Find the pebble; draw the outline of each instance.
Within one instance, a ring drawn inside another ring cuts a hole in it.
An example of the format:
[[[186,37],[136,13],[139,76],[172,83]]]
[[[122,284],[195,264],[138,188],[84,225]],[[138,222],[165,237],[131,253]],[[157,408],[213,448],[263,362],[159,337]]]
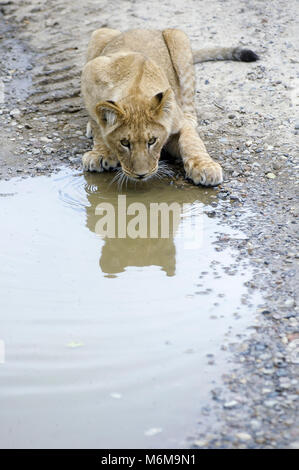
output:
[[[277,176],[273,173],[270,172],[266,174],[266,177],[269,179],[275,179],[276,177]]]
[[[295,303],[294,299],[290,298],[291,299],[287,299],[284,303],[284,306],[288,308],[291,307],[292,307],[296,304]]]
[[[208,440],[196,440],[195,442],[194,440],[194,445],[200,448],[206,447],[208,444]]]
[[[278,404],[277,400],[265,400],[264,403],[265,406],[269,408],[271,408]]]
[[[278,170],[281,169],[282,164],[280,162],[274,161],[272,165],[274,170]]]
[[[18,108],[15,108],[10,111],[10,116],[14,117],[12,118],[17,118],[21,116],[22,113],[21,112]]]
[[[256,420],[251,420],[250,424],[251,428],[255,431],[259,430],[261,428],[262,424],[260,421]]]
[[[158,434],[162,432],[162,428],[150,428],[143,433],[147,436],[153,436]]]
[[[241,199],[238,195],[234,194],[230,194],[230,198],[231,200],[240,202],[241,200]]]
[[[40,139],[41,142],[43,142],[47,143],[52,141],[53,140],[45,136],[42,136]]]
[[[36,170],[41,171],[45,170],[49,167],[48,166],[40,162],[35,165]]]
[[[242,432],[235,434],[235,437],[240,440],[243,441],[248,441],[252,439],[252,436],[250,434],[243,432]]]
[[[224,403],[223,406],[225,409],[231,409],[237,406],[238,404],[238,402],[234,400],[231,400],[231,401]]]
[[[81,161],[81,157],[70,157],[68,158],[70,162],[74,164],[76,163],[80,163]],[[172,180],[170,183],[171,184],[173,184]]]

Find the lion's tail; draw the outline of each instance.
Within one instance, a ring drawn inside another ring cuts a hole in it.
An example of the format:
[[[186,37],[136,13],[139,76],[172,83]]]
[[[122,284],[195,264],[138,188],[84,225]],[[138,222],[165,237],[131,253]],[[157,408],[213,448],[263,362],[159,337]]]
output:
[[[259,58],[256,53],[249,49],[245,49],[241,47],[217,47],[213,48],[201,49],[193,52],[193,60],[194,64],[209,61],[232,60],[237,61],[250,62],[257,61]]]

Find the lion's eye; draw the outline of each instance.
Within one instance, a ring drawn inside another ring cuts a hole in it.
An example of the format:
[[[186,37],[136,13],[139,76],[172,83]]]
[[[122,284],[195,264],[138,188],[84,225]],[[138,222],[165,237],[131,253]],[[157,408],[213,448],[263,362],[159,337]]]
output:
[[[150,146],[154,145],[157,140],[157,138],[153,137],[148,141],[148,145]]]
[[[130,142],[126,139],[122,139],[120,142],[123,147],[130,148]]]

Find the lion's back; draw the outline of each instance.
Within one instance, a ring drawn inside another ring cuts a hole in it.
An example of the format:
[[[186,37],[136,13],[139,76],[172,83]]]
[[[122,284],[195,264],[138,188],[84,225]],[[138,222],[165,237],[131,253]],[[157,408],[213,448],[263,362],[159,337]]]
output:
[[[123,33],[112,39],[105,47],[102,52],[102,55],[108,55],[119,52],[135,52],[140,53],[152,60],[164,71],[170,84],[174,91],[178,91],[179,87],[178,79],[175,72],[168,50],[161,31],[155,30],[134,29]]]

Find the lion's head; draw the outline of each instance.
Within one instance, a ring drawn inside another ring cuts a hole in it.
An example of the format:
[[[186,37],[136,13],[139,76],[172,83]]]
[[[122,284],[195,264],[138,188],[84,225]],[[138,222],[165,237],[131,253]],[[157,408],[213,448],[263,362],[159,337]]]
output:
[[[99,124],[101,128],[103,139],[108,147],[118,159],[121,165],[123,171],[128,177],[136,180],[147,179],[157,172],[159,161],[161,151],[167,140],[170,133],[171,121],[171,114],[174,101],[173,91],[170,89],[155,95],[151,98],[145,98],[139,95],[130,96],[117,102],[113,101],[107,101],[101,102],[96,105],[96,112]]]

